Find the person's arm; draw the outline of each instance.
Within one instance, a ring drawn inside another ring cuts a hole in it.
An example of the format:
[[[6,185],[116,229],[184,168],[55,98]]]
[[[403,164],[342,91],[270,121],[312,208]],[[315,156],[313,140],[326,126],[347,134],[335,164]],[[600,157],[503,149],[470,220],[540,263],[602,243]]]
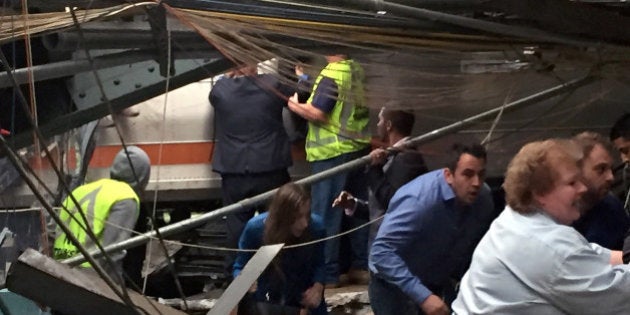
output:
[[[333,200],[332,207],[339,207],[343,208],[346,215],[349,216],[353,216],[356,210],[363,211],[369,211],[368,207],[368,203],[364,200],[359,199],[354,197],[353,195],[348,192],[343,190],[338,197]]]
[[[568,314],[626,314],[630,308],[630,266],[626,265],[610,266],[610,251],[595,244],[591,244],[575,251],[563,259],[558,259],[549,271],[552,281],[543,287],[541,294],[553,304]]]
[[[397,190],[402,186],[413,179],[427,172],[428,170],[420,153],[407,151],[404,151],[399,153],[394,157],[386,173],[383,172],[382,167],[375,166],[371,166],[368,171],[368,184],[376,199],[383,207],[387,208],[391,199]]]
[[[312,122],[321,123],[328,123],[328,115],[334,108],[337,102],[338,92],[338,88],[334,80],[327,77],[323,77],[319,81],[311,101],[312,102],[300,103],[296,92],[289,100],[288,105],[289,109],[304,118]]]
[[[260,246],[259,242],[255,241],[259,238],[255,235],[256,232],[250,221],[246,225],[239,239],[238,248],[241,249],[256,249]],[[236,255],[233,267],[233,277],[236,278],[241,272],[244,267],[254,254],[253,252],[239,251]]]
[[[370,254],[370,261],[376,272],[380,278],[396,286],[418,305],[422,304],[432,293],[422,282],[418,277],[413,274],[399,253],[417,242],[417,234],[423,229],[428,216],[428,208],[423,199],[405,194],[400,194],[393,199],[372,246]]]
[[[319,242],[313,245],[314,247],[312,254],[312,259],[314,266],[313,278],[311,279],[314,284],[304,292],[303,291],[301,304],[305,307],[310,308],[316,308],[322,302],[324,289],[325,273],[325,259],[324,242]],[[311,218],[311,222],[312,236],[314,240],[323,239],[326,235],[324,226],[320,216],[313,215]]]
[[[312,122],[327,123],[328,119],[327,115],[322,111],[314,106],[310,103],[299,103],[297,92],[288,100],[288,108],[293,112],[297,114],[307,120]]]
[[[112,205],[107,219],[107,223],[104,228],[101,243],[103,247],[124,241],[129,239],[138,219],[139,211],[139,206],[134,199],[126,199],[117,202]],[[122,260],[126,254],[126,250],[109,253],[109,256],[116,265],[116,270],[119,274],[123,270],[119,270],[122,266]],[[105,258],[100,258],[99,262],[111,275],[111,268],[109,268]]]

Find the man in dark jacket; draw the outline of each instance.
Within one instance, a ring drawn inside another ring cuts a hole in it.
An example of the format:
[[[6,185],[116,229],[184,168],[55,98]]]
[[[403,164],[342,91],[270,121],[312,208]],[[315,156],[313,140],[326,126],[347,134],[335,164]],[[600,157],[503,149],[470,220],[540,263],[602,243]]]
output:
[[[342,191],[333,203],[333,206],[340,206],[346,209],[346,214],[353,215],[355,210],[369,212],[370,220],[374,220],[384,214],[394,193],[402,186],[414,178],[428,171],[421,153],[414,148],[402,145],[409,139],[415,120],[413,113],[400,110],[394,110],[383,107],[380,112],[377,127],[379,137],[391,150],[391,155],[384,148],[377,148],[370,152],[371,162],[367,170],[369,201],[363,201],[356,198],[346,191]],[[355,282],[365,282],[367,275],[363,275],[355,270],[351,270],[348,274],[349,280]],[[380,225],[380,221],[373,223],[370,227],[370,232],[368,242],[368,251],[371,246]]]
[[[292,164],[289,139],[282,120],[282,110],[286,106],[288,97],[294,93],[294,89],[281,83],[276,76],[269,74],[257,75],[256,65],[249,65],[240,68],[230,76],[218,80],[210,92],[209,99],[214,109],[216,132],[216,142],[212,163],[213,170],[222,176],[222,201],[225,206],[276,188],[290,181],[288,167]],[[227,238],[225,247],[237,248],[240,235],[246,223],[256,213],[254,207],[226,217]],[[225,275],[230,279],[234,258],[234,254],[228,254],[225,263]],[[260,208],[261,213],[265,209]]]

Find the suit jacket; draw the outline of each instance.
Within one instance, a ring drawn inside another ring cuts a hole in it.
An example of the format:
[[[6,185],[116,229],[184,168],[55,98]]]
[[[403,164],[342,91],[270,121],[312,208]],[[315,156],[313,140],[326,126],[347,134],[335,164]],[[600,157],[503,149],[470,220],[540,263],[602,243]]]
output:
[[[289,139],[283,123],[282,111],[288,102],[282,96],[288,97],[294,93],[294,88],[282,84],[272,75],[264,74],[253,77],[224,78],[217,81],[210,93],[210,103],[214,107],[216,132],[216,144],[212,164],[214,171],[224,174],[236,174],[259,173],[274,171],[285,169],[291,165],[291,160]]]
[[[422,154],[414,149],[404,149],[400,151],[396,151],[384,166],[370,166],[368,170],[368,186],[379,204],[385,209],[389,207],[389,202],[397,190],[402,186],[413,179],[427,172],[428,170],[423,158]]]

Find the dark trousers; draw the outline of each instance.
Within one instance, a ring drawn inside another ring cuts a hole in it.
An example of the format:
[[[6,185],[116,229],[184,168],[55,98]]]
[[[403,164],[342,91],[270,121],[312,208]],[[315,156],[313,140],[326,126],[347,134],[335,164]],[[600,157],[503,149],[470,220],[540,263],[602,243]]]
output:
[[[375,315],[421,315],[425,314],[419,309],[421,308],[396,286],[372,274],[368,288],[368,291],[371,307]]]
[[[322,216],[326,230],[326,236],[338,235],[342,228],[343,210],[337,207],[333,208],[332,203],[342,190],[347,190],[354,196],[363,200],[367,199],[367,189],[365,175],[363,170],[353,170],[346,173],[341,173],[315,183],[311,184],[311,212]],[[367,250],[368,228],[362,228],[349,235],[351,254],[342,256],[351,258],[350,267],[358,269],[367,269]],[[338,283],[341,269],[340,258],[340,238],[335,238],[327,241],[325,245],[326,283]],[[316,174],[329,169],[369,154],[369,147],[362,150],[348,153],[329,159],[310,163],[312,173]],[[348,228],[353,228],[367,222],[367,218],[358,216],[348,217]]]
[[[223,207],[250,197],[269,191],[291,181],[287,169],[282,170],[262,173],[234,174],[221,174],[222,180],[222,195]],[[266,204],[255,207],[244,209],[236,213],[225,216],[226,228],[226,242],[225,246],[229,248],[238,248],[238,242],[245,225],[249,219],[251,219],[256,211],[262,212],[266,211]],[[224,265],[227,278],[231,280],[233,264],[236,256],[234,252],[229,252],[226,256]]]

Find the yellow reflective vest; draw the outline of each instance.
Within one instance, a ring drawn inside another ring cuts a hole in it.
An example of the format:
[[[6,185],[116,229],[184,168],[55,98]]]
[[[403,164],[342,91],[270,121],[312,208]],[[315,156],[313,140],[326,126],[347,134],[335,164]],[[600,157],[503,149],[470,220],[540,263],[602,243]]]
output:
[[[337,101],[332,111],[328,115],[328,123],[324,124],[320,123],[310,122],[306,140],[306,146],[307,162],[318,161],[335,157],[343,154],[360,150],[368,146],[370,141],[369,126],[369,111],[365,103],[363,85],[364,74],[360,65],[352,60],[344,60],[337,62],[329,63],[321,72],[317,78],[313,87],[313,91],[317,91],[317,87],[322,78],[327,77],[334,80],[338,89]],[[314,92],[307,103],[312,103]]]
[[[102,241],[103,231],[112,206],[117,202],[128,199],[134,199],[138,206],[136,209],[136,216],[139,216],[139,198],[130,186],[126,183],[110,179],[102,179],[91,183],[83,185],[75,189],[72,194],[78,202],[82,211],[87,219],[90,227],[93,230],[99,241]],[[69,227],[73,234],[83,246],[94,243],[89,238],[85,231],[86,223],[76,206],[69,196],[63,202],[64,207],[60,211],[59,215],[62,221]],[[54,258],[59,260],[69,258],[79,254],[77,247],[69,241],[65,233],[64,233],[57,227],[57,236],[54,243]],[[90,263],[83,263],[81,267],[90,267]]]

